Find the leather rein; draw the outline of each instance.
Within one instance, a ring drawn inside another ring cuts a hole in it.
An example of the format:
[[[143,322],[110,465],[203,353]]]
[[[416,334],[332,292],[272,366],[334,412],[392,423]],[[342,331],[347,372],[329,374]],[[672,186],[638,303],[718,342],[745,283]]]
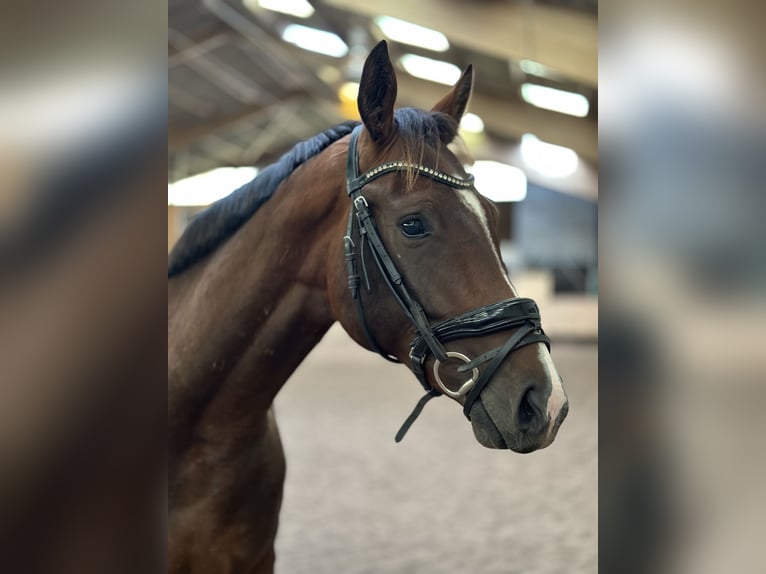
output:
[[[504,359],[514,350],[533,343],[542,342],[550,349],[550,341],[542,329],[538,307],[533,300],[525,298],[511,298],[487,305],[446,320],[432,324],[419,302],[410,292],[385,247],[378,232],[368,202],[361,192],[365,185],[386,174],[411,170],[454,189],[474,189],[473,176],[459,178],[423,165],[401,161],[388,162],[359,174],[358,139],[362,128],[361,124],[352,131],[347,157],[347,192],[352,202],[344,242],[344,250],[348,276],[348,285],[364,332],[373,350],[391,362],[400,362],[397,358],[382,350],[372,333],[366,319],[360,289],[362,281],[357,265],[360,260],[366,292],[370,293],[371,289],[365,261],[365,249],[370,251],[389,290],[417,332],[417,336],[410,344],[410,366],[426,393],[419,401],[396,435],[395,442],[400,442],[429,400],[444,393],[456,399],[464,398],[463,413],[469,420],[472,407]],[[504,344],[472,359],[462,353],[446,350],[442,344],[457,339],[483,336],[511,329],[517,329]],[[440,364],[450,359],[458,359],[465,363],[456,370],[460,373],[471,372],[471,378],[454,391],[444,384],[439,373]],[[439,390],[428,384],[424,368],[429,353],[435,357],[433,372]],[[485,369],[479,375],[479,367],[487,363]],[[353,238],[357,228],[357,245]]]

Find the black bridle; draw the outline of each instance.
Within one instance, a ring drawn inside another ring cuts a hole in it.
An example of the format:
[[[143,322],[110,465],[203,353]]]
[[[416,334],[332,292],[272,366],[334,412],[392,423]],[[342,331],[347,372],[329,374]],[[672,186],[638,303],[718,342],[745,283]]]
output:
[[[430,322],[422,307],[409,291],[386,249],[378,233],[367,201],[361,192],[365,185],[385,174],[410,170],[455,189],[473,189],[473,177],[459,178],[422,165],[403,161],[389,162],[359,174],[358,153],[358,139],[362,125],[352,131],[347,158],[347,192],[352,202],[344,242],[344,249],[348,275],[348,283],[364,333],[373,349],[388,361],[401,362],[380,348],[367,323],[360,292],[361,278],[357,269],[357,244],[352,240],[357,226],[362,271],[367,292],[371,290],[365,262],[365,245],[369,248],[386,284],[418,334],[411,343],[409,355],[412,370],[426,391],[395,437],[399,443],[429,400],[444,393],[455,398],[465,397],[463,412],[470,421],[470,410],[497,369],[512,350],[540,341],[550,348],[550,341],[541,328],[539,311],[534,300],[523,298],[512,298],[500,301],[434,324]],[[462,338],[487,335],[510,329],[517,329],[504,344],[472,359],[461,353],[444,350],[443,343]],[[439,374],[439,365],[451,358],[460,359],[465,363],[456,370],[461,373],[471,371],[472,377],[456,391],[447,388]],[[435,379],[441,391],[434,388],[428,383],[424,370],[425,361],[429,353],[435,357],[433,370]],[[479,366],[489,363],[480,375]]]

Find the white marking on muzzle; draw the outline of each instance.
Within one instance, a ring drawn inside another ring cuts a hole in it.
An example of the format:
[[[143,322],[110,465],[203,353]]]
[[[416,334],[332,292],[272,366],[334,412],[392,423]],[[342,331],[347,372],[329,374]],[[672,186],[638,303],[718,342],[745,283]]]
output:
[[[538,343],[538,355],[541,363],[551,381],[552,389],[547,402],[547,416],[549,417],[551,426],[556,421],[562,408],[567,401],[567,396],[561,384],[561,380],[547,348],[543,343]]]

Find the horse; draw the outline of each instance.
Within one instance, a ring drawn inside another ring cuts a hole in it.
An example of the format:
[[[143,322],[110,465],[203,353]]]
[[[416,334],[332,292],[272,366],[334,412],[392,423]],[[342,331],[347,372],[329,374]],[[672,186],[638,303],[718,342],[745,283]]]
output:
[[[480,445],[526,453],[550,445],[568,411],[568,401],[551,356],[535,302],[518,296],[500,258],[496,206],[475,191],[473,181],[450,149],[472,91],[473,71],[469,65],[451,90],[429,111],[394,107],[398,86],[385,40],[370,52],[363,67],[357,101],[361,122],[345,122],[297,145],[248,184],[211,206],[192,221],[169,255],[168,274],[169,571],[176,573],[272,573],[275,562],[274,548],[285,472],[285,461],[271,402],[292,373],[336,320],[358,345],[408,366],[427,392],[396,437],[398,442],[430,398],[445,395],[461,405]]]

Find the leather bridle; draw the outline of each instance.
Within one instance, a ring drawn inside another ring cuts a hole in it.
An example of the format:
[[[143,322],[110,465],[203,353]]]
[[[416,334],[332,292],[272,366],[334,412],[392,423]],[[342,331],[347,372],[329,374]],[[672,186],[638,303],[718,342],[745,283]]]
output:
[[[472,407],[504,359],[514,350],[533,343],[541,342],[550,348],[550,340],[542,330],[538,308],[533,300],[525,298],[509,298],[433,324],[429,320],[422,307],[410,292],[388,253],[377,231],[373,217],[362,189],[365,185],[386,174],[412,170],[421,175],[456,189],[474,189],[473,177],[459,178],[423,165],[402,161],[388,162],[359,174],[358,139],[362,128],[361,124],[352,131],[347,157],[347,191],[352,203],[343,244],[348,275],[348,283],[364,333],[373,349],[387,360],[399,363],[398,359],[382,350],[371,332],[366,319],[360,291],[362,280],[357,268],[357,245],[354,241],[354,229],[358,228],[359,251],[366,292],[371,291],[365,260],[365,246],[369,248],[387,286],[417,332],[416,338],[411,342],[409,355],[412,370],[426,391],[396,435],[396,442],[400,442],[427,402],[443,393],[457,399],[465,397],[463,412],[469,420]],[[461,353],[445,350],[443,343],[458,339],[483,336],[511,329],[517,329],[504,344],[472,359]],[[471,371],[471,377],[456,392],[446,387],[439,374],[440,364],[450,359],[459,359],[465,363],[456,370],[460,373]],[[428,383],[424,370],[425,362],[429,353],[436,357],[433,368],[434,378],[440,390],[435,389]],[[479,375],[479,367],[488,364]]]

